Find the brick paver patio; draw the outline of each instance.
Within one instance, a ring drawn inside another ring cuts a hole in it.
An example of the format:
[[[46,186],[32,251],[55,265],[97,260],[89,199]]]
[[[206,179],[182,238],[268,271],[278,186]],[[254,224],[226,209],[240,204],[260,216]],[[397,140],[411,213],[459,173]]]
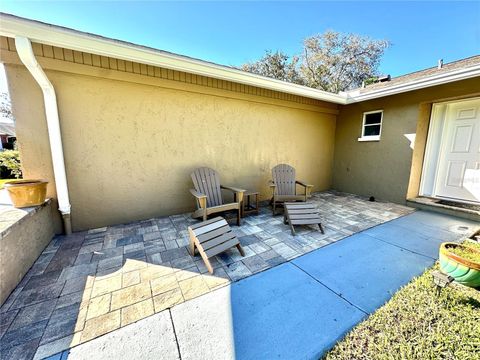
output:
[[[245,218],[241,227],[232,226],[247,255],[242,258],[234,248],[211,260],[215,273],[210,275],[199,256],[191,257],[187,251],[188,239],[187,227],[196,221],[187,214],[176,215],[92,230],[71,235],[55,237],[1,308],[0,329],[0,352],[3,358],[42,358],[92,339],[238,280],[280,264],[360,231],[410,213],[413,209],[392,203],[372,202],[354,195],[329,191],[313,194],[311,200],[317,204],[321,212],[325,234],[321,234],[316,227],[296,227],[297,235],[292,237],[288,225],[283,225],[283,215],[273,217],[269,207],[263,205],[259,215]]]

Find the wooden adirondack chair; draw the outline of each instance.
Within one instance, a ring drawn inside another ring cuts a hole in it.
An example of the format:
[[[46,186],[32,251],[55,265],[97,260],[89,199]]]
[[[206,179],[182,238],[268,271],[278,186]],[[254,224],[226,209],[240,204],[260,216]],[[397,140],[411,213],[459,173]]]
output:
[[[207,220],[207,216],[211,214],[232,210],[237,210],[237,225],[240,226],[241,210],[241,204],[243,200],[243,195],[245,190],[237,188],[221,185],[219,176],[215,170],[205,167],[195,169],[191,176],[195,189],[189,190],[196,199],[197,205],[197,210],[193,213],[192,217],[197,218],[201,217],[205,221]],[[230,190],[234,195],[234,202],[230,203],[224,203],[222,197],[221,189]]]
[[[307,201],[310,191],[313,186],[302,181],[296,179],[296,175],[295,168],[286,164],[279,164],[272,169],[272,179],[269,184],[269,185],[272,190],[272,196],[273,214],[275,217],[276,211],[276,204],[281,203],[295,201]],[[297,194],[296,189],[297,184],[305,188],[304,194]]]

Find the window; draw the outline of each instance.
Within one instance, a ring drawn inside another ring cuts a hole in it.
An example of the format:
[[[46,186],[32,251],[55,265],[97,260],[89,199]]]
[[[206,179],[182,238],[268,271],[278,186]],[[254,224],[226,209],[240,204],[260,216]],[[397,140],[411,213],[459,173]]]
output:
[[[362,133],[358,141],[380,141],[381,130],[383,115],[383,110],[377,110],[375,111],[365,112],[363,115]]]

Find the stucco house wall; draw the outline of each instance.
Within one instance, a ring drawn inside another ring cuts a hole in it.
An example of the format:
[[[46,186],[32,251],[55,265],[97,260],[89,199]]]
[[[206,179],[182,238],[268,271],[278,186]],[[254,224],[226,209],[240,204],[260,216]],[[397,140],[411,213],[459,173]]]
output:
[[[336,126],[333,183],[333,188],[342,191],[368,196],[399,203],[405,203],[406,198],[417,196],[419,187],[432,103],[475,96],[479,94],[478,78],[474,78],[424,89],[353,104],[341,107]],[[383,110],[383,120],[380,141],[364,142],[358,142],[362,129],[363,113],[374,110]],[[410,142],[404,134],[416,134],[414,150],[410,147]]]
[[[284,162],[295,166],[299,177],[313,184],[317,191],[331,188],[336,115],[338,110],[336,105],[323,102],[198,76],[62,49],[34,44],[35,54],[56,90],[60,117],[68,185],[72,208],[72,222],[74,231],[194,210],[194,200],[188,191],[192,186],[189,174],[198,166],[208,166],[218,170],[224,184],[260,191],[262,200],[270,196],[267,184],[272,166]],[[55,188],[41,91],[29,73],[20,63],[11,39],[2,40],[2,60],[5,64],[13,108],[17,121],[17,135],[25,177],[45,178],[49,180],[48,196],[55,197]]]

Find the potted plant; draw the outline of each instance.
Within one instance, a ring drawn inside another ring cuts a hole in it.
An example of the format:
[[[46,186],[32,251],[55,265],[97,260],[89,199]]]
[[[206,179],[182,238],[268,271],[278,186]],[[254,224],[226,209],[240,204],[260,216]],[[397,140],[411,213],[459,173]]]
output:
[[[468,241],[462,244],[447,242],[441,244],[439,253],[440,269],[442,272],[454,278],[454,280],[458,283],[475,288],[480,286],[480,247],[473,243],[470,246]]]
[[[25,179],[21,180],[14,180],[6,182],[4,186],[7,190],[14,206],[20,208],[42,205],[41,204],[45,203],[47,186],[48,182],[44,180],[34,180]]]

